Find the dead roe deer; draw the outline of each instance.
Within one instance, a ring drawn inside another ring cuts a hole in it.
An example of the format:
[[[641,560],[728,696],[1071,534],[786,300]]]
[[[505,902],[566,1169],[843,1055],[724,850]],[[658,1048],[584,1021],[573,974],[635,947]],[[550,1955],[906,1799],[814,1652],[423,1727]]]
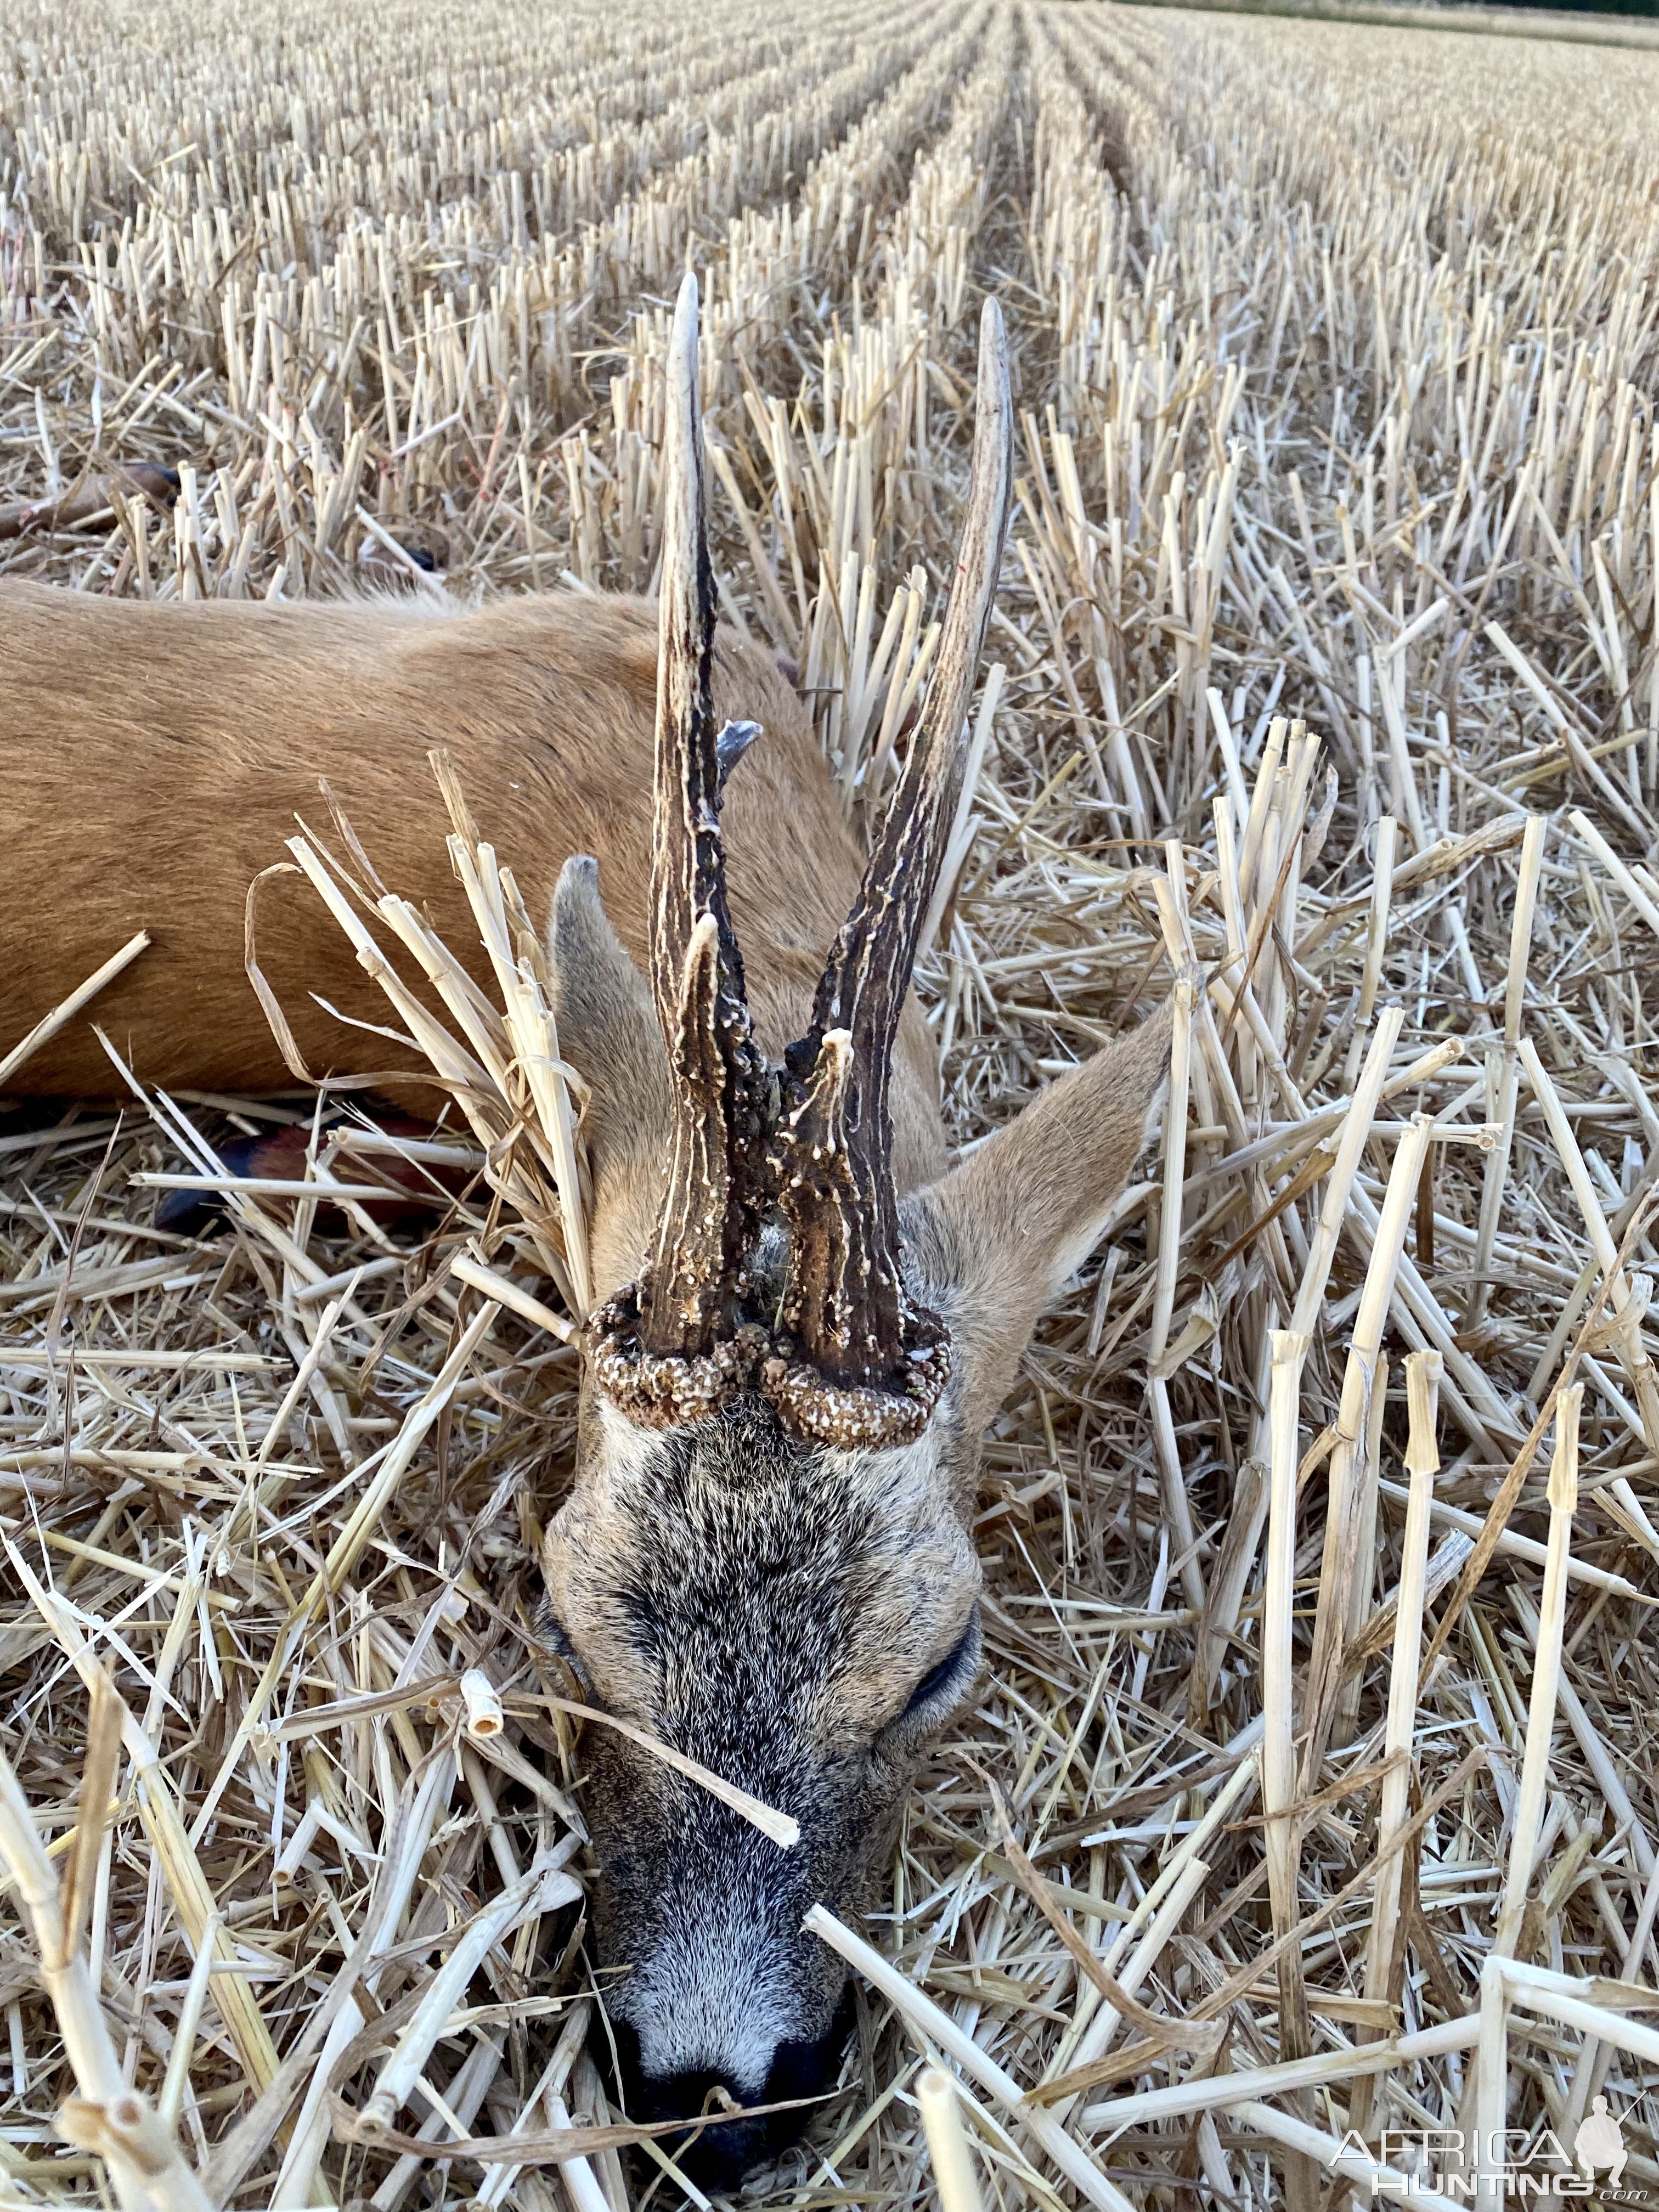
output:
[[[717,627],[705,526],[695,283],[686,279],[672,333],[659,611],[621,599],[522,599],[437,621],[398,605],[123,604],[0,584],[0,730],[14,883],[0,981],[0,1035],[17,1036],[141,926],[155,943],[95,1010],[142,1077],[159,1084],[247,1091],[290,1080],[240,967],[244,898],[325,777],[387,880],[422,896],[458,952],[476,935],[448,871],[428,748],[448,746],[477,818],[506,840],[521,885],[548,901],[562,1048],[586,1081],[596,1310],[587,1321],[578,1468],[544,1553],[549,1633],[595,1700],[799,1820],[801,1842],[783,1851],[714,1797],[607,1729],[586,1744],[598,1955],[619,1974],[606,1999],[631,2117],[696,2115],[718,2089],[743,2106],[806,2097],[832,2082],[846,2036],[846,1969],[801,1923],[814,1901],[856,1917],[884,1877],[906,1791],[925,1747],[969,1694],[980,1666],[979,1569],[969,1534],[981,1442],[1043,1304],[1091,1249],[1141,1146],[1168,1058],[1161,1018],[1051,1085],[1019,1116],[947,1173],[929,1036],[908,994],[913,958],[961,791],[967,714],[994,592],[1009,509],[1011,413],[1000,315],[985,309],[969,514],[933,678],[884,829],[862,876],[804,709],[772,663]],[[313,1069],[383,1069],[388,1047],[326,1014],[307,994],[374,1020],[374,994],[334,925],[301,885],[260,915],[261,957]],[[685,2151],[690,2172],[727,2181],[795,2132],[793,2113],[710,2126]],[[24,1072],[31,1090],[109,1094],[115,1073],[86,1030],[60,1036]]]

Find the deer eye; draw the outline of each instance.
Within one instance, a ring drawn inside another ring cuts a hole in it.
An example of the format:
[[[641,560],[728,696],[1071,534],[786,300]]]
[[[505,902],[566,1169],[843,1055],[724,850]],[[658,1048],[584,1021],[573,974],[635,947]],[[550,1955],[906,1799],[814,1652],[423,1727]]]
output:
[[[585,1695],[591,1698],[593,1693],[592,1685],[567,1630],[553,1612],[544,1598],[536,1621],[542,1643],[568,1666]]]
[[[960,1638],[949,1653],[930,1669],[915,1686],[899,1719],[904,1722],[927,1717],[934,1709],[941,1709],[963,1691],[977,1669],[981,1649],[980,1613],[975,1606]]]
[[[558,1656],[568,1661],[574,1658],[574,1648],[565,1627],[554,1613],[549,1601],[544,1597],[536,1614],[536,1630],[543,1644]]]

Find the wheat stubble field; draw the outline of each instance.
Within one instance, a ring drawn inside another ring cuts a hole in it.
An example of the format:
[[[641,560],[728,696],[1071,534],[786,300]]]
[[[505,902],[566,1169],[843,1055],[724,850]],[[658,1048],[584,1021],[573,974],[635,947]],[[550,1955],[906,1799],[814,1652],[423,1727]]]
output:
[[[0,570],[98,593],[307,597],[372,588],[451,596],[652,586],[667,308],[685,265],[700,272],[717,558],[726,617],[796,663],[852,817],[867,825],[889,787],[935,635],[963,488],[979,301],[1000,296],[1013,341],[1021,483],[965,808],[921,983],[961,1142],[1180,986],[1171,1106],[1108,1246],[1047,1322],[986,1448],[987,1681],[910,1810],[885,1911],[861,1931],[860,2036],[807,2143],[747,2193],[789,2207],[933,2202],[916,2084],[930,2054],[951,2072],[985,2202],[1010,2206],[1358,2203],[1424,2129],[1508,2129],[1510,2165],[1558,2177],[1596,2095],[1624,2124],[1626,2191],[1659,2190],[1659,1387],[1646,1321],[1656,1259],[1659,536],[1659,55],[1631,47],[1080,5],[410,4],[356,11],[262,0],[13,5],[0,21]],[[179,2146],[155,2202],[265,2204],[674,2205],[672,2151],[631,2148],[584,2045],[597,1990],[584,1955],[572,1686],[535,1638],[536,1545],[569,1462],[575,1370],[548,1099],[516,1067],[534,994],[467,1041],[495,1077],[440,1142],[474,1180],[410,1237],[284,1185],[230,1191],[228,1224],[198,1238],[155,1227],[159,1176],[220,1179],[216,1141],[294,1122],[310,1183],[374,1181],[373,1105],[157,1097],[135,1066],[131,1108],[0,1120],[0,1743],[22,1790],[0,1803],[0,1856],[33,1888],[0,1905],[0,2203],[100,2202],[100,2116],[57,2117],[97,2031]],[[64,1892],[103,2030],[55,2012],[40,1973],[33,1829]],[[394,2056],[410,2087],[391,2142],[353,2121]],[[405,963],[418,926],[368,907],[356,922]],[[1438,2153],[1422,2203],[1495,2184]],[[1086,2190],[1052,2155],[1058,2130],[1092,2159]],[[482,1961],[456,1990],[434,1978],[465,1942]],[[508,864],[514,823],[477,825]]]

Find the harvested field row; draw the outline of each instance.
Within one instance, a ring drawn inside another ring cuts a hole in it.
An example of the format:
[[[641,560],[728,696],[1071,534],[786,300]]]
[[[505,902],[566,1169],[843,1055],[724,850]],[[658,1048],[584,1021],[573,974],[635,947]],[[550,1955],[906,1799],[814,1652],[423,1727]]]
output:
[[[796,2207],[931,2202],[917,2069],[947,2063],[987,2197],[1012,2204],[1315,2202],[1413,2162],[1413,2130],[1510,2128],[1511,2167],[1560,2174],[1597,2096],[1624,2124],[1626,2190],[1659,2186],[1658,1381],[1652,1359],[1659,809],[1659,53],[1451,33],[1000,0],[961,12],[750,7],[339,11],[206,3],[17,12],[0,56],[0,573],[152,598],[652,588],[670,301],[687,261],[699,270],[716,560],[726,617],[799,669],[850,817],[867,834],[893,784],[956,557],[981,298],[1003,301],[1022,418],[1017,509],[963,807],[920,981],[962,1144],[1176,991],[1172,1101],[1109,1241],[1045,1324],[986,1446],[987,1683],[911,1808],[871,1959],[842,2091],[751,2201]],[[537,1625],[536,1547],[569,1474],[580,1274],[562,1224],[556,1102],[532,1093],[500,1031],[500,1096],[429,1164],[479,1171],[461,1200],[434,1182],[428,1235],[395,1240],[362,1211],[386,1146],[359,1103],[167,1098],[0,1123],[0,1737],[56,1866],[76,1866],[103,2019],[216,2203],[626,2206],[681,2195],[661,2146],[552,2161],[550,2133],[617,2121],[582,2037],[601,1995],[582,1951],[576,1816],[584,1743]],[[97,2201],[96,2160],[58,2142],[70,2060],[9,1898],[0,1934],[11,2062],[0,2176],[15,2203]],[[444,1953],[501,1910],[495,1942],[425,2042],[403,2124],[422,2154],[350,2140],[329,2100],[361,2110]],[[286,1123],[319,1192],[231,1188],[228,1233],[157,1229],[155,1176],[223,1182],[216,1143]],[[127,1708],[118,1746],[88,1692],[104,1663]],[[525,2163],[441,2146],[519,2132]],[[1443,2154],[1424,2203],[1470,2183]]]

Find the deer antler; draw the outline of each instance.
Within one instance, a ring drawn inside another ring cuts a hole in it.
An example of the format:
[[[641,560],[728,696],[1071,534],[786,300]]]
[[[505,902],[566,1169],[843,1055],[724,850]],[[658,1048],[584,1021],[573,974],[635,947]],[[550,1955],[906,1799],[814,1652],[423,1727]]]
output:
[[[856,903],[837,936],[817,994],[810,1031],[787,1053],[783,1113],[773,1162],[791,1245],[780,1319],[799,1348],[799,1364],[769,1363],[766,1391],[793,1428],[840,1445],[900,1443],[921,1431],[950,1372],[946,1334],[939,1319],[908,1297],[901,1269],[888,1096],[892,1047],[918,942],[956,813],[965,763],[964,722],[993,608],[1010,505],[1012,420],[1005,335],[998,303],[988,299],[981,319],[972,477],[957,571],[925,708]]]
[[[920,1435],[951,1372],[945,1326],[908,1297],[902,1276],[888,1099],[892,1047],[917,945],[957,808],[965,762],[963,725],[993,605],[1008,516],[1012,420],[1001,313],[988,301],[981,322],[977,415],[968,514],[933,680],[886,822],[817,990],[810,1031],[787,1052],[781,1114],[778,1081],[753,1041],[726,895],[719,811],[725,774],[754,732],[743,723],[716,732],[711,693],[715,595],[706,539],[702,441],[697,394],[697,291],[688,274],[677,304],[670,353],[654,795],[651,981],[670,1065],[674,1116],[666,1192],[642,1275],[592,1316],[592,1379],[618,1408],[653,1426],[702,1420],[738,1391],[759,1389],[798,1436],[838,1448],[896,1446]],[[777,1337],[744,1313],[754,1254],[775,1201],[792,1236]]]
[[[596,1370],[609,1395],[647,1421],[690,1421],[711,1413],[753,1365],[757,1346],[737,1341],[749,1267],[769,1203],[763,1154],[774,1112],[775,1079],[751,1036],[741,959],[727,906],[720,811],[725,774],[754,731],[751,725],[716,732],[711,690],[716,593],[707,542],[704,453],[698,391],[698,290],[689,272],[678,294],[668,356],[652,880],[651,984],[671,1067],[674,1117],[667,1188],[649,1255],[636,1286],[618,1294],[596,1319]]]

